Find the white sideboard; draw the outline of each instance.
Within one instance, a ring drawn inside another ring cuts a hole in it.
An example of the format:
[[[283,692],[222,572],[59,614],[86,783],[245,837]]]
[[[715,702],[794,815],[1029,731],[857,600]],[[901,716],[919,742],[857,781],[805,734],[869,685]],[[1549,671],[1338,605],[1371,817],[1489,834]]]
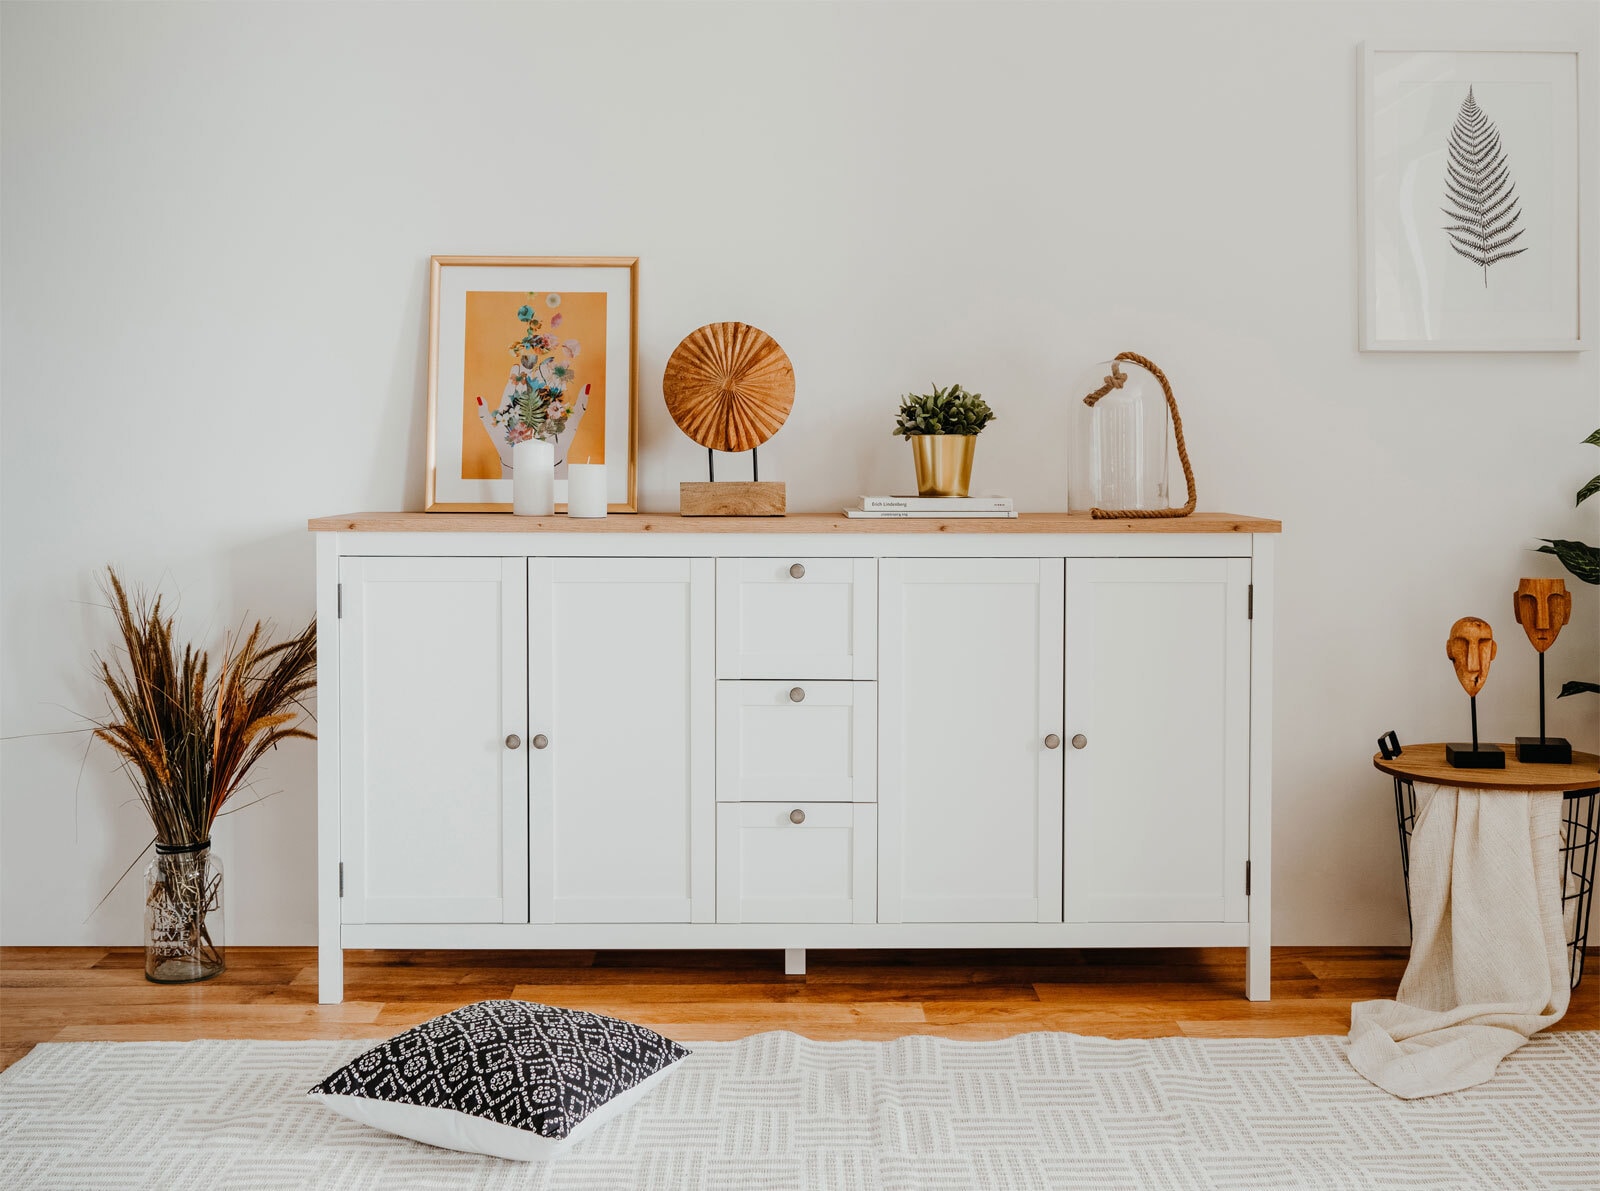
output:
[[[1272,558],[1278,522],[1219,514],[1137,522],[1048,513],[1007,520],[852,520],[823,514],[757,519],[640,514],[593,521],[486,514],[371,514],[316,519],[319,663],[318,851],[320,1000],[343,999],[343,948],[781,948],[798,971],[806,948],[1247,946],[1247,997],[1269,997]]]

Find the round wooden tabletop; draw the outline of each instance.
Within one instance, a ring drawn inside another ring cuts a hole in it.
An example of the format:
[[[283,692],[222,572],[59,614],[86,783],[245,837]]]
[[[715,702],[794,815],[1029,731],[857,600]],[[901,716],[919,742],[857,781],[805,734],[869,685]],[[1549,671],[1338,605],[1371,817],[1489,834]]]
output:
[[[1457,768],[1447,763],[1443,742],[1404,746],[1400,756],[1388,761],[1380,753],[1373,756],[1374,767],[1385,773],[1407,779],[1456,788],[1520,791],[1567,791],[1600,788],[1600,758],[1596,754],[1574,751],[1572,764],[1524,763],[1518,761],[1514,744],[1499,743],[1506,755],[1505,769],[1481,769]]]

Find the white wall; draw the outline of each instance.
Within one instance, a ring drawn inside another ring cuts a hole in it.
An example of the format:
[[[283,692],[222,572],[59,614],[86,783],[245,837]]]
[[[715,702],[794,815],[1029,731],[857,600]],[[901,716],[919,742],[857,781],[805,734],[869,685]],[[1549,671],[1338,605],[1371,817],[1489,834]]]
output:
[[[1490,739],[1530,730],[1533,655],[1508,613],[1517,576],[1562,572],[1526,547],[1536,535],[1595,536],[1570,501],[1600,453],[1576,443],[1600,422],[1595,355],[1359,355],[1356,344],[1355,58],[1362,39],[1576,42],[1594,56],[1600,24],[1595,4],[973,4],[934,6],[18,5],[3,9],[0,283],[3,287],[0,762],[5,943],[133,943],[141,937],[136,881],[90,911],[149,836],[129,786],[75,728],[99,706],[88,659],[111,640],[94,581],[104,563],[182,596],[183,625],[210,642],[247,611],[295,623],[312,612],[311,515],[421,506],[429,253],[636,254],[640,257],[641,504],[668,510],[703,458],[666,418],[659,391],[664,360],[684,332],[715,318],[755,322],[787,347],[800,383],[793,419],[763,454],[763,474],[788,481],[791,508],[816,509],[909,480],[908,448],[888,433],[897,394],[937,379],[981,389],[1000,414],[981,442],[975,480],[1037,510],[1063,507],[1069,400],[1091,362],[1130,347],[1162,362],[1178,386],[1204,507],[1282,517],[1276,761],[1276,934],[1282,943],[1391,943],[1406,938],[1390,790],[1367,762],[1382,729],[1416,741],[1461,735],[1467,710],[1442,648],[1450,621],[1469,612],[1490,618],[1504,643],[1481,709]],[[312,748],[294,745],[263,767],[258,788],[281,794],[231,820],[225,836],[233,943],[310,943],[314,937]],[[1581,590],[1579,616],[1552,654],[1552,680],[1598,674],[1594,589]],[[1557,703],[1554,728],[1594,746],[1596,701]]]

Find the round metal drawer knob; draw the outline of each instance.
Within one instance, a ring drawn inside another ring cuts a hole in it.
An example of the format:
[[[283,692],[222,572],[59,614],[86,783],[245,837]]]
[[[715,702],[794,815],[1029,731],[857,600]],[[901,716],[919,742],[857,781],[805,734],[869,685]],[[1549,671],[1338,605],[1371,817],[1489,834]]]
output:
[[[805,568],[803,564],[797,562],[791,565],[789,569],[789,573],[792,578],[799,579],[804,577],[805,573]]]
[[[1061,742],[1059,735],[1053,733],[1046,736],[1044,742],[1046,747],[1053,750],[1058,748]]]
[[[535,749],[543,750],[548,746],[549,742],[548,737],[543,734],[538,734],[533,737],[531,741],[532,745]]]
[[[803,702],[805,698],[805,690],[801,687],[797,686],[790,689],[789,696],[791,702],[798,703]]]
[[[790,812],[789,818],[792,823],[797,824],[802,824],[805,820],[805,812],[797,808]]]
[[[505,745],[508,750],[516,750],[520,748],[521,744],[521,738],[516,734],[509,734],[505,739]]]
[[[1082,749],[1086,747],[1087,743],[1087,737],[1082,734],[1076,734],[1071,739],[1072,746],[1076,749]]]

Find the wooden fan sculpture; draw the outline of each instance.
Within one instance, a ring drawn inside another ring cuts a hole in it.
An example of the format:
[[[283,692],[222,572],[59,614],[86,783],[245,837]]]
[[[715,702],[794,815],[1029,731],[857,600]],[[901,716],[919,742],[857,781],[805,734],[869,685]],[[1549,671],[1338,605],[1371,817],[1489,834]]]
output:
[[[1472,740],[1470,745],[1462,743],[1445,744],[1447,763],[1459,768],[1501,769],[1505,767],[1505,753],[1498,745],[1479,745],[1476,698],[1487,679],[1491,663],[1498,653],[1491,626],[1484,620],[1474,617],[1463,617],[1453,624],[1447,644],[1447,656],[1452,660],[1457,678],[1468,695],[1471,703]]]
[[[1566,738],[1546,738],[1546,696],[1545,653],[1554,643],[1562,627],[1570,621],[1572,600],[1563,579],[1522,578],[1514,597],[1514,614],[1538,654],[1539,712],[1539,737],[1516,737],[1517,759],[1525,763],[1571,764],[1572,746]]]
[[[680,483],[680,513],[686,516],[719,515],[782,516],[787,506],[784,482],[760,482],[757,448],[772,437],[785,422],[793,405],[795,386],[792,364],[780,346],[765,332],[740,322],[721,322],[700,327],[681,342],[669,358],[663,380],[664,399],[674,421],[687,436],[708,450],[708,482]],[[714,481],[714,455],[716,451],[752,453],[752,480],[748,482]]]

